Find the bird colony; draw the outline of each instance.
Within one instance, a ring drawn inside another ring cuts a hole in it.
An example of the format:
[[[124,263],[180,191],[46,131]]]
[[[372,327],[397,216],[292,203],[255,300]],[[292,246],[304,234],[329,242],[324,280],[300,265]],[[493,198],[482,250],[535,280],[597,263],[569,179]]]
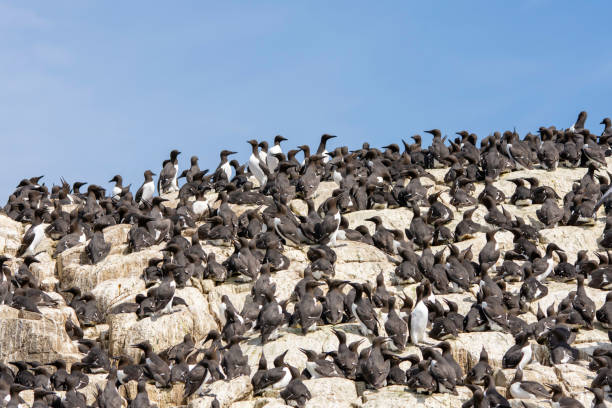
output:
[[[110,188],[80,181],[49,186],[40,176],[21,180],[3,209],[0,224],[0,407],[76,407],[219,407],[246,408],[273,407],[608,407],[612,382],[612,294],[612,175],[608,172],[612,141],[611,119],[603,119],[604,132],[591,133],[586,127],[585,111],[570,128],[542,127],[535,134],[504,131],[481,137],[463,130],[448,138],[434,128],[430,146],[423,146],[419,134],[408,141],[376,148],[365,142],[360,148],[332,147],[334,135],[323,135],[316,151],[305,144],[289,151],[287,139],[277,135],[271,143],[249,140],[251,156],[245,165],[230,159],[235,152],[223,149],[215,171],[201,170],[195,155],[186,169],[179,168],[180,151],[172,151],[160,168],[145,171],[143,184],[133,192],[119,174],[110,179]]]

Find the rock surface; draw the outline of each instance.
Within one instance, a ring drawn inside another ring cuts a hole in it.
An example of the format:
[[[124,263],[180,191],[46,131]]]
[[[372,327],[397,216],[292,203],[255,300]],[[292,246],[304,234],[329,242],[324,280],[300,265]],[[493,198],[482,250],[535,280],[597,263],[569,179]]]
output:
[[[99,341],[112,356],[127,355],[137,360],[142,353],[131,346],[147,339],[157,353],[181,342],[186,334],[191,334],[198,347],[204,347],[203,340],[211,330],[222,331],[225,317],[219,307],[223,296],[227,296],[239,312],[252,301],[251,283],[233,278],[219,285],[210,279],[191,278],[185,287],[175,292],[187,304],[173,307],[172,313],[139,319],[134,313],[110,314],[109,310],[148,291],[141,276],[150,259],[168,256],[164,242],[138,252],[129,252],[127,241],[131,225],[121,224],[104,228],[104,237],[111,245],[109,256],[94,266],[87,262],[84,243],[76,245],[53,258],[54,241],[46,237],[38,249],[37,262],[30,269],[44,290],[50,292],[76,287],[83,293],[92,293],[103,320],[91,327],[84,327],[86,338]],[[57,292],[52,294],[59,304],[55,307],[42,307],[40,314],[0,305],[0,361],[4,363],[19,360],[49,363],[61,357],[70,363],[83,359],[76,342],[70,339],[65,327],[67,319],[78,325],[78,317]],[[467,387],[459,386],[457,395],[437,393],[428,397],[407,391],[405,386],[387,386],[375,391],[365,388],[364,384],[341,378],[319,378],[303,380],[312,395],[306,407],[387,407],[394,406],[459,407],[472,396]],[[166,389],[147,384],[149,399],[160,407],[187,406],[191,408],[210,407],[215,396],[221,407],[252,408],[286,406],[277,390],[255,397],[249,376],[242,376],[228,381],[216,381],[205,386],[207,394],[183,400],[183,384],[178,384]],[[376,277],[382,272],[387,290],[393,294],[405,294],[414,299],[417,284],[399,284],[395,278],[396,256],[361,242],[343,241],[336,248],[335,279],[371,284],[375,288]],[[311,349],[321,353],[337,350],[338,341],[330,326],[323,326],[305,335],[296,327],[280,329],[280,336],[262,346],[259,335],[248,333],[249,339],[240,345],[254,374],[263,349],[270,368],[277,356],[286,351],[285,362],[303,372],[308,361],[299,348]],[[502,368],[502,357],[515,342],[510,333],[489,331],[462,333],[450,341],[453,356],[465,373],[477,363],[482,347],[486,348],[499,390],[504,395],[515,371]],[[580,250],[599,251],[598,240],[604,228],[605,218],[599,218],[594,226],[561,226],[544,229],[534,213],[540,206],[520,207],[502,204],[512,215],[523,217],[526,223],[537,228],[539,235],[538,249],[543,252],[548,243],[556,243],[564,249],[571,264]],[[588,363],[550,365],[546,347],[532,342],[534,361],[525,368],[524,379],[544,383],[559,382],[567,394],[589,406],[593,395],[584,391],[596,374],[587,368]],[[542,170],[520,171],[505,174],[494,184],[510,197],[515,187],[509,180],[520,177],[537,177],[541,185],[551,186],[562,197],[571,190],[573,182],[584,175],[585,169],[558,169],[554,173]],[[282,301],[289,298],[309,263],[307,256],[308,247],[285,247],[283,253],[292,262],[288,268],[272,274],[271,281],[276,284],[276,298]],[[379,215],[385,227],[404,231],[410,224],[414,213],[406,207],[358,211],[344,214],[351,229],[363,224],[374,234],[374,223],[365,220]],[[0,254],[15,256],[27,226],[0,214]],[[557,306],[576,286],[575,282],[564,283],[548,281],[548,295],[527,305],[529,312],[521,317],[528,322],[534,322],[538,305],[544,310],[553,304]],[[610,344],[605,331],[597,322],[592,330],[578,330],[573,346],[590,356],[596,348]],[[460,314],[466,314],[476,299],[476,286],[467,291],[436,296],[457,302]],[[431,170],[436,182],[423,178],[423,184],[431,185],[431,192],[442,191],[441,200],[449,205],[448,186],[442,181],[447,170]],[[471,247],[476,259],[487,241],[484,233],[477,233],[474,238],[455,244],[461,250]],[[344,332],[349,343],[363,338],[356,322],[334,325],[334,329]],[[314,199],[316,208],[323,203],[338,186],[332,182],[321,182]],[[232,246],[216,246],[202,242],[205,253],[215,253],[219,262],[226,260],[233,252]],[[90,385],[83,391],[90,403],[95,399],[95,384],[105,385],[105,374],[90,374]],[[503,230],[496,237],[502,253],[513,248],[512,233]],[[598,310],[604,303],[607,291],[587,287],[586,291]],[[136,395],[136,382],[121,388],[122,396],[132,400]],[[296,213],[307,215],[307,208],[303,200],[295,199],[290,204]],[[474,214],[473,220],[485,225],[486,210],[481,204]],[[465,209],[456,210],[454,219],[447,226],[453,231]],[[400,355],[421,354],[420,348],[409,345]],[[258,207],[231,205],[237,215]],[[176,208],[179,201],[175,195],[168,195],[167,208]],[[507,284],[515,295],[520,291],[520,284]],[[370,337],[359,346],[359,351],[371,346]],[[197,228],[183,230],[184,237],[191,237]],[[431,248],[433,252],[448,251],[444,245]],[[483,189],[482,183],[475,183],[475,196]],[[382,320],[386,312],[378,309],[378,317]],[[18,265],[13,262],[10,266],[14,273]],[[438,342],[427,337],[428,344]]]

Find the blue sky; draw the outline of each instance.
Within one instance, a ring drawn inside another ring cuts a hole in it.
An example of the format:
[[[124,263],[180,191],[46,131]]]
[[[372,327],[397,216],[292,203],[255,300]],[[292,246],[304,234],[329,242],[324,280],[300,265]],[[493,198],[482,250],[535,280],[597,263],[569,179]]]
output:
[[[287,146],[316,143],[323,132],[340,136],[334,142],[358,147],[365,140],[378,147],[435,127],[449,134],[465,128],[481,136],[516,126],[519,132],[535,131],[540,125],[570,126],[581,109],[589,111],[588,127],[599,132],[601,118],[612,115],[612,31],[610,2],[529,1],[507,2],[368,2],[362,1],[313,2],[93,1],[0,1],[0,195],[3,202],[21,178],[44,174],[48,186],[63,178],[110,186],[107,181],[119,172],[136,191],[142,181],[142,173],[147,167],[157,173],[172,147],[182,151],[180,165],[185,168],[191,155],[199,155],[201,168],[215,169],[221,148],[237,149],[243,162],[249,154],[248,138],[271,140],[278,133],[288,138]]]

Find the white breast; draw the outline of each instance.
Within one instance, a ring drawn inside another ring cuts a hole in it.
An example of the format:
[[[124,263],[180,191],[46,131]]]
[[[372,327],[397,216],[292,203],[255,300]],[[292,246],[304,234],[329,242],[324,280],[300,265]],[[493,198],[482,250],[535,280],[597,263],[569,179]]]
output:
[[[283,369],[285,373],[284,377],[278,382],[273,385],[273,388],[278,389],[283,389],[288,385],[292,378],[291,373],[287,367],[283,367]]]
[[[146,201],[150,201],[153,196],[153,195],[155,188],[153,181],[146,183],[143,185],[142,198],[141,200]]]
[[[192,208],[193,212],[197,215],[202,215],[208,208],[208,202],[206,201],[195,201],[192,206]]]
[[[523,399],[529,399],[534,398],[534,395],[527,392],[521,388],[520,382],[515,382],[517,383],[512,384],[510,388],[510,392],[511,394],[514,398]]]
[[[518,366],[519,369],[523,370],[526,365],[531,361],[532,357],[532,349],[530,344],[527,344],[526,346],[521,349],[523,356]]]

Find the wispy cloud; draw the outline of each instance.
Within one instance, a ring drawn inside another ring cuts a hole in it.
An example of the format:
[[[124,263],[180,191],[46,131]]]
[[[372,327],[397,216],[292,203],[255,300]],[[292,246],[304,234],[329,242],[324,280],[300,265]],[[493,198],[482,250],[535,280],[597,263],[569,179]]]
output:
[[[38,14],[30,10],[20,7],[16,7],[5,2],[0,2],[0,27],[7,28],[45,28],[50,26],[50,21],[44,18]]]

